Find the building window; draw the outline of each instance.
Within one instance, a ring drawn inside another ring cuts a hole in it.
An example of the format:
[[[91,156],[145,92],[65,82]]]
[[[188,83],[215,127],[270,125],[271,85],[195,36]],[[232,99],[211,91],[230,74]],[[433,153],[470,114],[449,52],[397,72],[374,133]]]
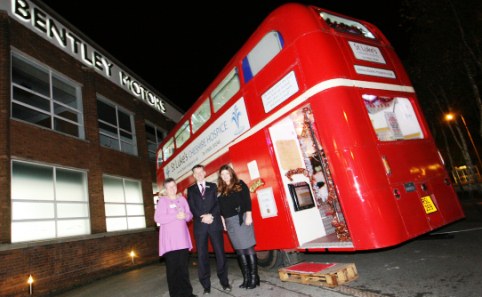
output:
[[[12,118],[28,122],[36,125],[80,138],[84,138],[84,130],[81,93],[80,85],[53,72],[50,68],[43,66],[15,53],[12,53],[12,88],[11,111]]]
[[[105,99],[97,98],[97,105],[100,139],[101,146],[114,149],[120,151],[133,155],[137,155],[136,138],[134,124],[134,115],[131,113],[112,103]]]
[[[103,179],[104,187],[103,185],[107,231],[115,231],[145,228],[146,224],[144,210],[142,191],[140,181],[109,176],[104,176]]]
[[[148,156],[150,160],[156,161],[156,157],[157,149],[159,145],[166,135],[166,132],[162,129],[146,121],[145,126],[146,134],[148,150]]]
[[[11,198],[12,208],[12,242],[22,242],[90,234],[89,205],[88,200],[86,172],[23,162],[12,161],[12,180],[11,184],[12,194]]]

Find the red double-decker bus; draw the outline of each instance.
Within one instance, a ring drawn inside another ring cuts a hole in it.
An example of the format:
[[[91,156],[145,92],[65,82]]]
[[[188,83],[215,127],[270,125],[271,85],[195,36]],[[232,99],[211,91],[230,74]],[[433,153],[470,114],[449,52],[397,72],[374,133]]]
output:
[[[281,6],[269,15],[182,118],[160,146],[158,152],[158,184],[168,177],[176,178],[181,192],[195,182],[191,174],[192,165],[204,164],[210,181],[216,181],[218,168],[225,163],[231,164],[237,173],[250,187],[259,263],[272,262],[285,251],[349,251],[377,249],[396,245],[462,218],[464,214],[420,107],[413,87],[395,51],[383,34],[372,24],[312,6],[291,3]],[[226,236],[226,249],[233,250]]]

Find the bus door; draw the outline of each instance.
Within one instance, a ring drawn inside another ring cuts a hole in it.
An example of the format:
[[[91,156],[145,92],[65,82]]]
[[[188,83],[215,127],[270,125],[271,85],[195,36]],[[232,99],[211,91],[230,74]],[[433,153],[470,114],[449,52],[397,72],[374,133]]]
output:
[[[256,251],[277,250],[294,250],[297,246],[297,240],[294,232],[292,219],[287,208],[284,197],[283,190],[278,180],[274,164],[271,157],[272,150],[268,144],[268,137],[265,130],[261,130],[229,147],[229,158],[233,167],[239,177],[249,186],[251,195],[253,220],[256,240]]]
[[[313,116],[309,105],[305,105],[269,127],[269,134],[273,148],[279,176],[285,192],[285,197],[293,223],[300,249],[334,248],[352,248],[353,246],[338,198],[325,155],[315,128]]]

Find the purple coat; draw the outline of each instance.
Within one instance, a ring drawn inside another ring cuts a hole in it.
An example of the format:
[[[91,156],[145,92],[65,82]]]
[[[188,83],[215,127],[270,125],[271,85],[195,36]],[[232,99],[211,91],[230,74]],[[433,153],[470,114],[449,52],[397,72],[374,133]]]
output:
[[[183,249],[187,249],[191,250],[193,246],[187,224],[193,217],[185,197],[180,196],[174,200],[169,199],[167,196],[161,196],[158,201],[154,216],[155,221],[160,224],[159,233],[159,257],[170,251]],[[178,209],[183,209],[187,217],[183,220],[177,219],[176,216],[178,212]]]

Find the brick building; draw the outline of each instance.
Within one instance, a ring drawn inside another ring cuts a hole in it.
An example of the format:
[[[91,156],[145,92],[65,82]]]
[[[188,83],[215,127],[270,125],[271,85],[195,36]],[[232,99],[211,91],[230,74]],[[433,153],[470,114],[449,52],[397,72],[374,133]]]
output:
[[[46,296],[121,271],[158,260],[156,226],[152,218],[154,211],[153,192],[156,192],[155,156],[156,146],[181,117],[181,110],[165,98],[60,16],[38,0],[0,0],[0,281],[0,296],[29,296],[28,276],[33,276],[33,296]],[[133,259],[129,255],[131,250],[137,255]]]

